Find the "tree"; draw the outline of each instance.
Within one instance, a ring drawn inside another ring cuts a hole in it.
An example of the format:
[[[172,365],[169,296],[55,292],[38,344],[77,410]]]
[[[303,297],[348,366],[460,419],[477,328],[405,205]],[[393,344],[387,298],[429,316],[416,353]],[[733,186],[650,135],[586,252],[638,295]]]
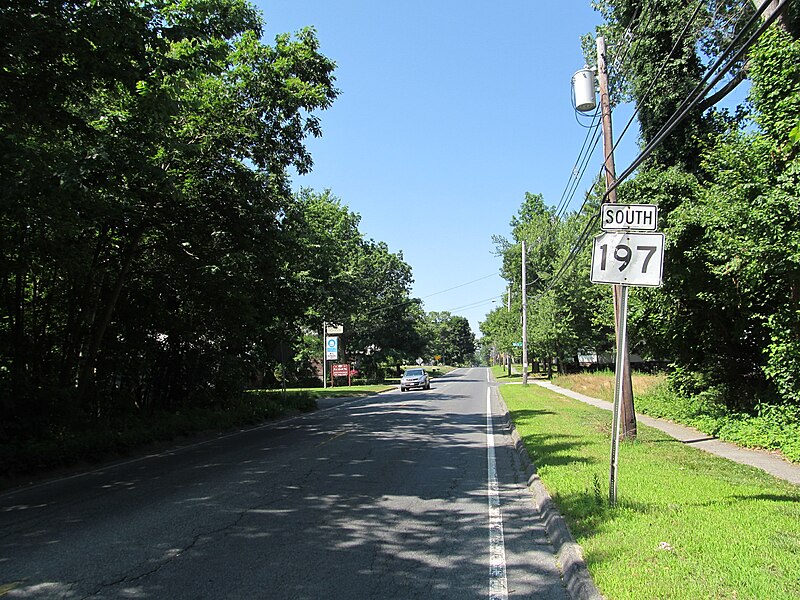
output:
[[[512,290],[512,310],[507,314],[500,307],[490,313],[481,329],[500,352],[513,352],[513,344],[522,340],[521,321],[521,241],[527,241],[527,292],[529,300],[528,333],[529,351],[547,365],[556,357],[561,366],[574,362],[581,348],[605,349],[613,344],[613,315],[607,310],[611,301],[606,288],[592,285],[589,280],[590,247],[578,244],[599,205],[596,198],[590,198],[581,212],[557,215],[554,209],[546,206],[541,195],[526,193],[524,200],[511,222],[512,241],[497,235],[493,238],[499,255],[503,258],[502,275],[507,279]]]
[[[473,360],[476,348],[474,335],[468,321],[465,317],[454,315],[446,311],[433,311],[425,315],[428,333],[427,343],[425,351],[429,357],[442,356],[441,360],[444,364],[457,365],[467,364]]]
[[[661,222],[667,238],[665,284],[660,291],[643,292],[638,310],[634,310],[634,326],[646,337],[648,349],[673,362],[673,380],[689,393],[712,391],[732,408],[748,410],[778,389],[784,398],[796,398],[794,377],[789,374],[796,364],[797,303],[794,293],[797,271],[794,257],[797,205],[796,151],[792,143],[792,129],[797,126],[796,5],[779,27],[771,27],[748,53],[739,73],[721,90],[698,103],[683,127],[666,138],[636,177],[620,188],[620,197],[659,204]],[[600,3],[609,23],[602,31],[619,40],[630,22],[636,49],[618,72],[616,81],[635,100],[641,117],[643,144],[650,141],[709,63],[717,58],[746,20],[729,19],[740,7],[728,2],[700,5],[699,17],[693,21],[686,11],[695,7],[665,0],[643,6],[624,0]],[[744,75],[751,76],[751,104],[739,107],[732,113],[711,108]],[[663,64],[670,77],[655,78],[652,73]],[[692,24],[681,39],[685,24]],[[667,84],[674,94],[659,87]],[[676,53],[669,53],[680,39]]]
[[[75,414],[108,415],[115,403],[140,406],[218,394],[243,379],[249,358],[265,333],[280,322],[280,289],[285,285],[283,259],[279,259],[282,214],[289,198],[286,170],[291,164],[302,173],[312,166],[303,138],[321,133],[314,110],[327,108],[338,93],[333,86],[333,63],[319,53],[313,30],[277,37],[274,47],[260,43],[261,18],[252,6],[240,0],[186,1],[155,0],[141,3],[115,2],[77,4],[24,2],[2,9],[5,81],[0,94],[0,174],[15,185],[3,186],[0,213],[4,258],[0,279],[2,355],[0,359],[4,407],[18,427],[29,427],[38,415],[45,426],[51,409],[69,406]]]

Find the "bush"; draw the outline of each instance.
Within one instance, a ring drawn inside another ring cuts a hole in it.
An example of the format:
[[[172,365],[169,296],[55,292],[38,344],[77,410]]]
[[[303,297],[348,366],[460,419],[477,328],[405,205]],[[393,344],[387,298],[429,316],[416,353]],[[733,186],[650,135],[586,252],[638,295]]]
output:
[[[714,387],[691,396],[686,396],[677,391],[670,382],[658,385],[646,393],[636,397],[636,409],[645,414],[678,422],[694,427],[705,433],[715,436],[722,440],[738,444],[746,447],[780,451],[789,460],[800,462],[800,407],[789,403],[781,404],[759,403],[754,415],[738,412],[729,411],[721,399],[723,393]]]

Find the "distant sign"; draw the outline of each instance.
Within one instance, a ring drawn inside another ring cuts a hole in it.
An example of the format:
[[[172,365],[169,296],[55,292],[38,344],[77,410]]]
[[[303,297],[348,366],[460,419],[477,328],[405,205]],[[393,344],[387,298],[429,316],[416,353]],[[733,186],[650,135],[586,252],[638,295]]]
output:
[[[593,246],[590,278],[593,283],[619,284],[631,286],[656,287],[661,286],[663,273],[664,233],[614,233],[606,232],[595,237]]]
[[[523,343],[521,342],[514,342],[513,341],[512,346],[517,347],[522,347],[523,345]]]
[[[326,360],[336,360],[338,357],[338,337],[326,337]]]
[[[338,335],[343,334],[343,325],[335,324],[327,324],[326,329],[326,335]]]
[[[333,364],[332,367],[332,376],[337,377],[348,377],[350,374],[350,364]]]
[[[658,206],[649,204],[634,204],[630,205],[611,203],[601,205],[601,229],[606,232],[625,231],[656,231],[658,227]]]

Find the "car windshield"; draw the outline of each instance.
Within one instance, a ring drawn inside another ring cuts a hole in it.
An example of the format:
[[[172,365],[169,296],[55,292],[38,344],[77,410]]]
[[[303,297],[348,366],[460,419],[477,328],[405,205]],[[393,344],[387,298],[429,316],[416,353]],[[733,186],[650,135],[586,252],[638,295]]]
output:
[[[421,369],[411,369],[405,371],[404,377],[418,377],[423,375],[423,370]]]

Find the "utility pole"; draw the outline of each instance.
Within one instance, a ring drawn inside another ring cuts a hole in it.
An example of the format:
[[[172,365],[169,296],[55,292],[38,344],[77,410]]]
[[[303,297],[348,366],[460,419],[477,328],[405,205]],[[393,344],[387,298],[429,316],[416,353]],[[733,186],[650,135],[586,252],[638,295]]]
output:
[[[527,273],[526,242],[523,240],[521,244],[522,250],[522,367],[523,371],[522,376],[522,381],[523,385],[528,385],[528,360],[527,337]]]
[[[327,328],[327,322],[323,321],[322,337],[323,357],[323,389],[327,388]]]
[[[507,365],[508,377],[510,378],[512,374],[512,350],[510,350],[507,355]],[[510,283],[508,287],[507,298],[507,312],[510,313],[511,309],[511,286]]]
[[[616,183],[615,165],[614,161],[611,111],[608,75],[606,61],[606,45],[604,37],[598,36],[596,41],[597,53],[597,70],[602,118],[604,155],[605,159],[604,166],[606,185],[606,189],[612,189],[608,195],[608,201],[615,204],[617,200],[616,189],[611,187]],[[620,424],[621,428],[620,435],[623,439],[635,439],[637,434],[637,427],[632,390],[632,382],[628,349],[620,347],[620,321],[622,298],[622,285],[613,285],[615,321],[615,327],[617,339],[617,348],[616,369],[621,369],[622,393]]]

